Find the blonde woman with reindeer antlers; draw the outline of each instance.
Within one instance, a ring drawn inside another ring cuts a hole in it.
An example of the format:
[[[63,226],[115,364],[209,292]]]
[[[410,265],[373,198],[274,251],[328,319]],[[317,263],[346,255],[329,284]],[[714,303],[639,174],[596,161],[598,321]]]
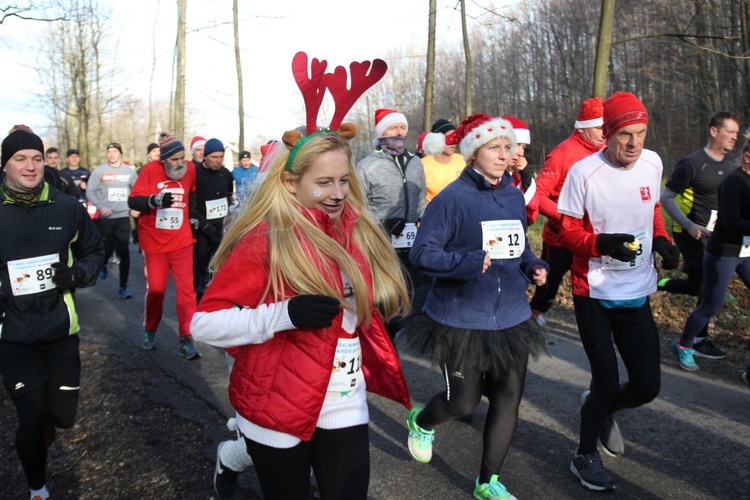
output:
[[[267,176],[230,227],[212,262],[215,276],[208,287],[191,324],[195,339],[230,350],[236,359],[229,383],[229,396],[266,499],[309,499],[311,466],[323,499],[366,499],[370,465],[366,389],[410,407],[409,394],[399,361],[382,322],[408,308],[409,300],[399,261],[387,239],[367,211],[347,140],[356,134],[356,126],[341,121],[356,100],[385,74],[387,67],[383,60],[350,64],[351,90],[347,90],[347,70],[341,66],[326,74],[326,62],[313,59],[309,70],[307,54],[299,52],[291,65],[307,107],[307,135],[295,131],[285,132],[281,148]],[[316,116],[326,90],[330,91],[337,107],[329,129],[317,130]]]

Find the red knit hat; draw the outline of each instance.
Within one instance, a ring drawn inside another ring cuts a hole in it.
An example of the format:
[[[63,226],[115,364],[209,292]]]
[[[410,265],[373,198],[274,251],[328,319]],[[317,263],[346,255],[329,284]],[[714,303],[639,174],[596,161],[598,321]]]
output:
[[[531,139],[529,127],[521,120],[517,118],[510,116],[503,116],[502,118],[510,122],[512,126],[516,136],[517,143],[530,144]]]
[[[515,151],[517,144],[516,136],[512,126],[509,121],[499,118],[494,118],[484,114],[474,114],[464,119],[454,133],[446,137],[446,144],[451,145],[458,144],[462,155],[468,165],[474,152],[485,144],[496,138],[506,138],[510,143],[511,151]]]
[[[375,110],[375,127],[376,137],[381,137],[384,131],[389,127],[400,122],[406,125],[408,130],[408,124],[405,115],[394,109],[386,109],[384,108]]]
[[[194,136],[191,141],[190,148],[190,152],[192,156],[194,153],[195,148],[205,144],[207,140],[203,137],[199,136]]]
[[[575,129],[598,127],[603,125],[603,99],[599,97],[593,97],[582,102],[577,119],[574,125]]]
[[[622,92],[618,91],[603,102],[603,131],[605,139],[609,139],[612,136],[619,130],[627,126],[637,124],[648,124],[648,114],[646,109],[642,102],[632,93]]]

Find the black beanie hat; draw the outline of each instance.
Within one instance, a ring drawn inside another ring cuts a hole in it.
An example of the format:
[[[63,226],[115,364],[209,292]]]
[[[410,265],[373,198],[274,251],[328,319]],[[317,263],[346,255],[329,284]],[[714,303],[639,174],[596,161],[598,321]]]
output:
[[[151,154],[149,153],[154,149],[159,148],[159,145],[156,143],[152,143],[148,145],[147,150],[147,154]]]
[[[452,123],[445,119],[439,119],[431,126],[431,133],[440,133],[445,134],[450,131],[456,130],[456,126]]]
[[[10,131],[8,136],[3,140],[1,148],[2,152],[0,162],[0,167],[4,167],[9,160],[19,151],[26,149],[30,149],[38,151],[44,156],[44,148],[42,140],[28,127],[24,125],[15,125]]]

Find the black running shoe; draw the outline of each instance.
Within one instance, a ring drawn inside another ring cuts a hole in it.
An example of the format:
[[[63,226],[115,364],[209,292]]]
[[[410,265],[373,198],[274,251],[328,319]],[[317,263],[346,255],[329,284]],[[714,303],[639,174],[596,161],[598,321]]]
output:
[[[616,487],[612,478],[608,471],[604,468],[603,463],[598,451],[584,455],[580,454],[575,454],[571,462],[570,469],[573,474],[579,479],[582,486],[590,490],[603,492],[608,491],[614,491]]]
[[[602,451],[613,458],[623,454],[625,450],[624,441],[618,425],[611,414],[605,421],[599,433],[597,444]],[[580,397],[580,407],[582,408],[590,394],[590,390],[584,390]]]
[[[726,351],[716,346],[710,338],[706,338],[706,339],[697,343],[694,343],[692,347],[694,351],[693,355],[709,359],[724,359],[728,356]]]

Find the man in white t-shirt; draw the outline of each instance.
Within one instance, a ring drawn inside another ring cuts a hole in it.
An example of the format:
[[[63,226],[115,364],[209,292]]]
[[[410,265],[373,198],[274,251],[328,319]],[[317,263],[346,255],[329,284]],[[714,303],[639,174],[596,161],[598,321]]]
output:
[[[663,166],[658,154],[644,148],[648,125],[648,114],[643,104],[632,94],[618,91],[604,102],[604,132],[607,148],[585,158],[573,165],[567,176],[558,201],[561,218],[560,244],[575,253],[571,271],[576,318],[581,340],[591,366],[591,386],[581,397],[581,418],[579,444],[570,466],[571,471],[586,488],[597,491],[610,491],[616,489],[613,480],[603,465],[597,445],[608,455],[615,456],[624,452],[623,440],[612,414],[621,408],[634,408],[652,401],[660,391],[660,344],[648,297],[656,288],[657,277],[653,252],[660,254],[664,269],[675,269],[679,263],[679,251],[671,242],[660,212],[659,198]],[[629,380],[620,384],[615,344],[627,369]]]

